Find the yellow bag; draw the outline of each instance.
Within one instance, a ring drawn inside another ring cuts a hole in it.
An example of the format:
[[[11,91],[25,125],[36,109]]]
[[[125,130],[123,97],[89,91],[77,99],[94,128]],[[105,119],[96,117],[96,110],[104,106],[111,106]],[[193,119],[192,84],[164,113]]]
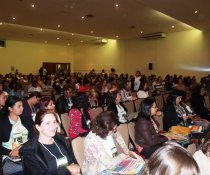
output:
[[[170,129],[171,132],[179,134],[183,136],[186,136],[191,133],[191,129],[187,127],[179,126],[172,126]]]

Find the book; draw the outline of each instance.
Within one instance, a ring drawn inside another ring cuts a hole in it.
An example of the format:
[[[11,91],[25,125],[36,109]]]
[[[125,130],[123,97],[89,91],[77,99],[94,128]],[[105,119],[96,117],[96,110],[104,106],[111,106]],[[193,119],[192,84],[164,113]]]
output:
[[[144,168],[145,162],[140,160],[131,158],[128,158],[124,160],[119,164],[112,170],[110,170],[110,173],[115,174],[130,175],[130,174],[135,175],[133,174],[138,174],[144,170]]]
[[[194,125],[188,127],[191,129],[191,132],[200,132],[198,133],[202,132],[203,128],[202,130],[202,126]]]

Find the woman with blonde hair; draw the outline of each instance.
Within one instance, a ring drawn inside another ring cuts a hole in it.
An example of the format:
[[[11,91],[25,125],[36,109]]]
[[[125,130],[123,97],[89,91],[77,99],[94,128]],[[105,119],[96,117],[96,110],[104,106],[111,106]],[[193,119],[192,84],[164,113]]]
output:
[[[164,146],[160,147],[150,158],[146,165],[144,175],[199,175],[199,168],[196,162],[187,150],[182,147],[176,143],[174,142],[167,142]]]

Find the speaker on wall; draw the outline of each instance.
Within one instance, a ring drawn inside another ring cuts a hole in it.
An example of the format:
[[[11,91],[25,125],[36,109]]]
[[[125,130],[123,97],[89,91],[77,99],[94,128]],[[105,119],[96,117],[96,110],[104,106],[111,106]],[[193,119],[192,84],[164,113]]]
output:
[[[0,48],[2,48],[6,47],[5,41],[4,40],[0,40]]]
[[[151,70],[153,69],[153,64],[151,63],[148,64],[148,69]]]

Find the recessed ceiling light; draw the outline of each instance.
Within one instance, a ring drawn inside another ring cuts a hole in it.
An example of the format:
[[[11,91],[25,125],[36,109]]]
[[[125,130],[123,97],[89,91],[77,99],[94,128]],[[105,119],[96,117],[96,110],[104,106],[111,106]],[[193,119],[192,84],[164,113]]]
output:
[[[143,34],[143,31],[139,32],[142,34]]]
[[[11,18],[14,20],[16,20],[16,17]]]
[[[86,17],[83,16],[80,18],[84,19]]]
[[[115,7],[118,8],[119,6],[118,2],[117,4],[116,2]]]
[[[70,34],[73,36],[74,34],[75,33]]]
[[[58,40],[61,38],[57,37],[57,41]]]
[[[175,26],[173,25],[170,27],[175,28]]]
[[[4,22],[0,22],[0,25],[4,24],[2,23]]]
[[[40,28],[40,31],[43,31],[43,28]]]
[[[118,34],[117,36],[116,34],[116,38],[119,38]]]
[[[31,7],[34,8],[35,6],[35,4],[32,4]]]
[[[90,33],[93,34],[94,32],[95,31],[91,30]]]
[[[48,41],[44,41],[44,43],[48,43]]]
[[[66,44],[69,46],[70,44],[71,43]]]
[[[83,43],[83,40],[79,41],[82,43]]]
[[[195,10],[194,13],[197,14],[198,12],[199,11]]]
[[[60,26],[62,25],[57,25],[58,28],[62,27]]]

